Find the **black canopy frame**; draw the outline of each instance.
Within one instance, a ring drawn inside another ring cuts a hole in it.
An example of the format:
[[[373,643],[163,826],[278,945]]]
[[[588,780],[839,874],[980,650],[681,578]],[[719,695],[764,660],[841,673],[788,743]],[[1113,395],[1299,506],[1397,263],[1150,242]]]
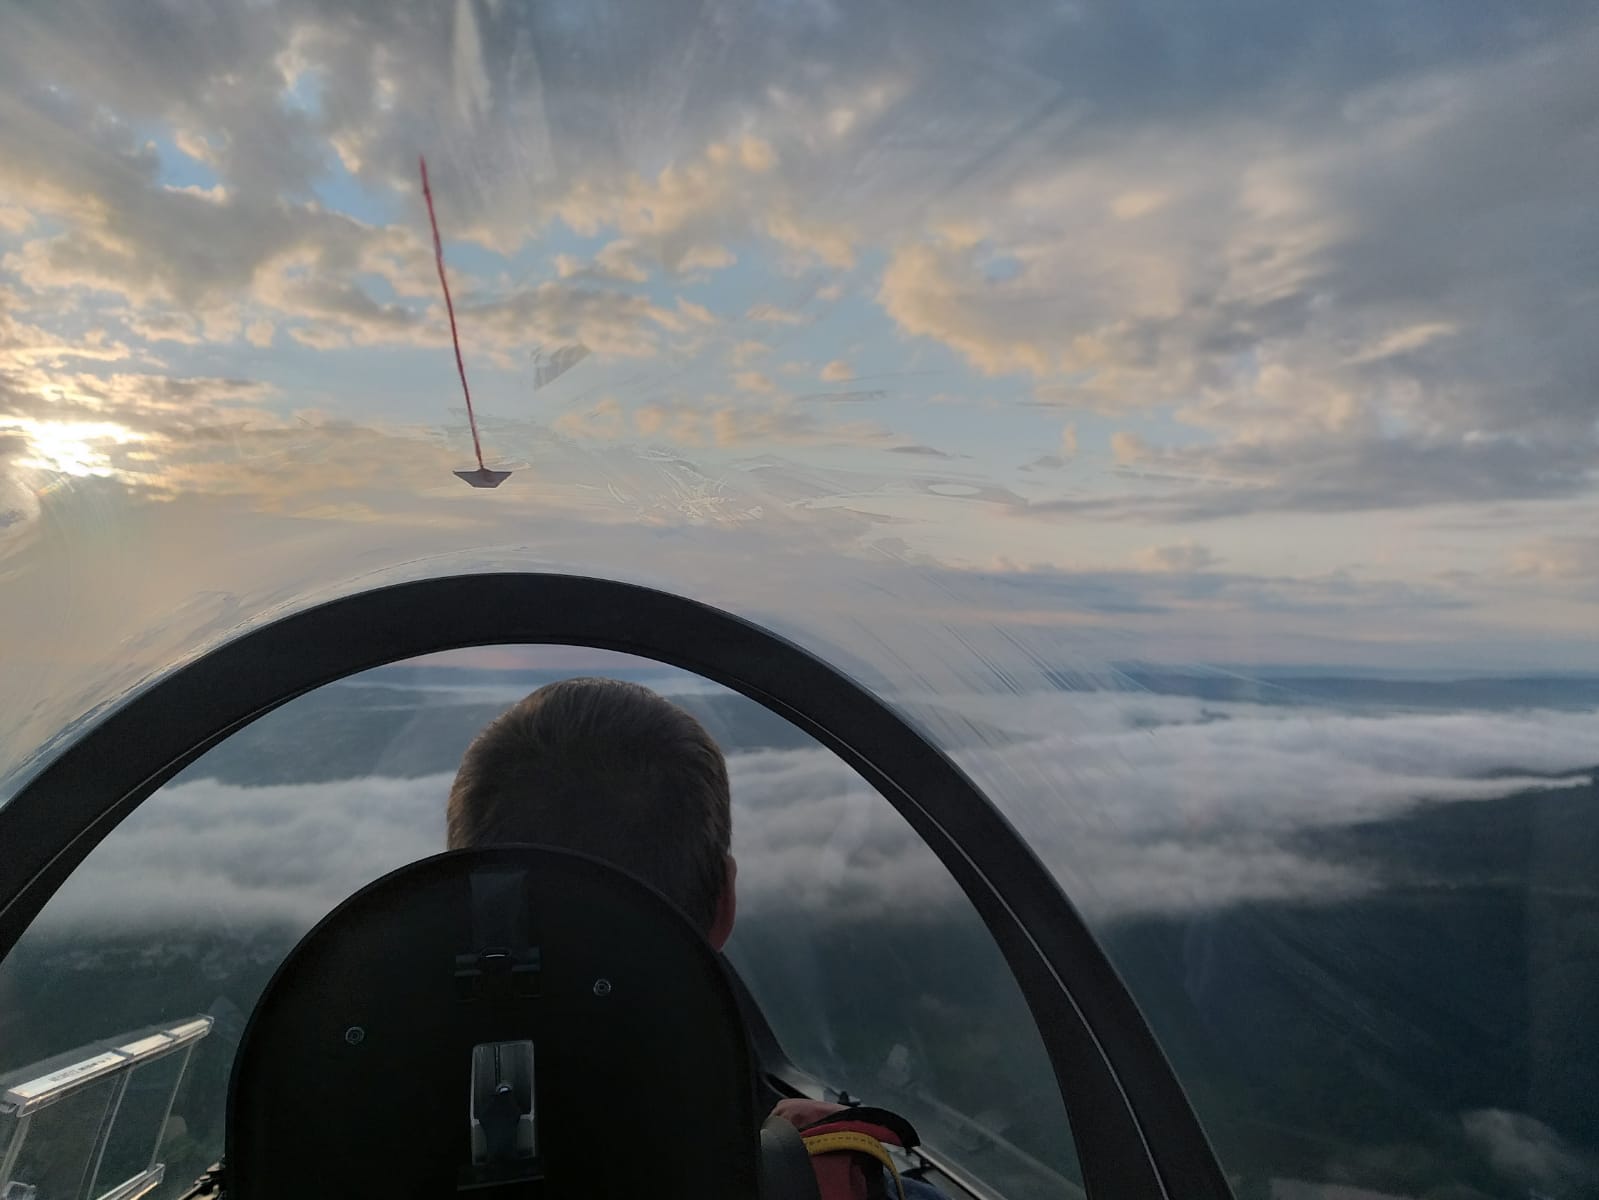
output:
[[[388,585],[330,601],[250,629],[152,683],[99,720],[37,774],[0,812],[0,957],[4,956],[70,873],[116,825],[177,772],[238,729],[308,691],[364,670],[429,653],[484,645],[541,644],[584,646],[628,653],[685,669],[741,693],[809,734],[861,775],[904,817],[960,885],[997,942],[1036,1020],[1065,1104],[1088,1194],[1096,1200],[1169,1197],[1220,1200],[1232,1195],[1210,1145],[1169,1063],[1118,973],[1052,874],[997,809],[954,762],[889,706],[802,647],[729,613],[664,591],[598,578],[546,573],[482,573]]]

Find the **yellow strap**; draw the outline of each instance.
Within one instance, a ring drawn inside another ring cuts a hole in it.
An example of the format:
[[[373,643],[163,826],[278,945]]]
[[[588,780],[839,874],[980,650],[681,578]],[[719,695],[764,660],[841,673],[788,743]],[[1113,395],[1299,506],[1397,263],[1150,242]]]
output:
[[[804,1143],[811,1156],[841,1150],[857,1151],[866,1154],[882,1163],[893,1176],[900,1200],[906,1200],[906,1194],[899,1173],[891,1156],[881,1142],[867,1134],[853,1131],[838,1131],[804,1137]]]

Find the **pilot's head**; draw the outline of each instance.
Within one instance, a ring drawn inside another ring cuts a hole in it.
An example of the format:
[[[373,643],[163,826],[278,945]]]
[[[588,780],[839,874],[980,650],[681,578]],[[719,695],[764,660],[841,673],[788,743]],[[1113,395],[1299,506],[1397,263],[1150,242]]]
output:
[[[448,806],[448,838],[451,849],[517,842],[536,842],[586,853],[619,866],[654,886],[697,923],[718,950],[725,944],[733,925],[735,864],[730,854],[730,792],[725,760],[714,740],[694,717],[643,686],[609,679],[581,678],[554,683],[533,692],[484,729],[469,747],[452,786]]]

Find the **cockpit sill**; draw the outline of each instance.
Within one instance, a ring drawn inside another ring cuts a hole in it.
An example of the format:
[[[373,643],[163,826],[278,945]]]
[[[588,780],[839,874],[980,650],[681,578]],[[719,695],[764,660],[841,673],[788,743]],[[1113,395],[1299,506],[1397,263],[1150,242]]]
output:
[[[37,1183],[14,1177],[33,1136],[51,1138],[50,1154],[67,1156],[78,1149],[82,1183],[75,1193],[93,1200],[136,1200],[154,1190],[165,1178],[165,1165],[157,1161],[170,1112],[195,1045],[212,1030],[213,1018],[203,1015],[175,1024],[150,1027],[113,1039],[84,1046],[0,1078],[0,1197],[4,1200],[34,1200]],[[131,1147],[143,1165],[131,1174],[114,1180],[101,1180],[107,1148],[122,1128],[119,1123],[135,1071],[175,1055],[181,1055],[177,1070],[147,1102],[159,1110],[141,1122],[151,1137]],[[79,1128],[49,1129],[50,1109],[69,1098],[86,1096],[98,1084],[105,1095],[78,1116]]]
[[[212,1017],[201,1016],[175,1024],[150,1028],[75,1049],[0,1078],[0,1200],[35,1200],[37,1185],[14,1176],[36,1117],[61,1101],[108,1080],[107,1094],[91,1139],[82,1144],[83,1176],[91,1185],[79,1193],[91,1200],[136,1200],[153,1192],[165,1179],[166,1165],[157,1161],[170,1110],[195,1045],[213,1029]],[[183,1054],[183,1063],[159,1099],[161,1112],[146,1166],[133,1176],[107,1183],[98,1178],[107,1146],[111,1142],[134,1069],[177,1053]],[[972,1200],[1004,1200],[1003,1195],[935,1150],[921,1145],[910,1151],[891,1150],[901,1174],[926,1180],[952,1197],[966,1196]],[[941,1124],[949,1123],[1052,1184],[1057,1193],[1078,1200],[1085,1198],[1082,1188],[964,1115],[927,1097]],[[784,1061],[779,1071],[769,1071],[764,1078],[774,1094],[851,1103],[849,1093],[830,1088]],[[213,1195],[221,1185],[225,1170],[220,1162],[184,1193],[185,1198]]]

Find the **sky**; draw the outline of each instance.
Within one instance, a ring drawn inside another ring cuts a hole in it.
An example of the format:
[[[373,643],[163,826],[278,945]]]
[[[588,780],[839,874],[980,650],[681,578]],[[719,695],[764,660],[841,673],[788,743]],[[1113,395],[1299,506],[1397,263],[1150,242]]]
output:
[[[1310,662],[1471,669],[1597,669],[1599,328],[1599,16],[1588,4],[1456,0],[1285,6],[1253,0],[847,5],[822,1],[609,3],[110,3],[12,3],[0,11],[0,634],[14,759],[90,708],[250,620],[379,578],[483,563],[558,564],[657,582],[807,635],[811,643],[921,677],[953,634],[1016,661]],[[470,490],[450,473],[474,464],[416,171],[427,155],[486,458],[514,471],[498,491]]]

